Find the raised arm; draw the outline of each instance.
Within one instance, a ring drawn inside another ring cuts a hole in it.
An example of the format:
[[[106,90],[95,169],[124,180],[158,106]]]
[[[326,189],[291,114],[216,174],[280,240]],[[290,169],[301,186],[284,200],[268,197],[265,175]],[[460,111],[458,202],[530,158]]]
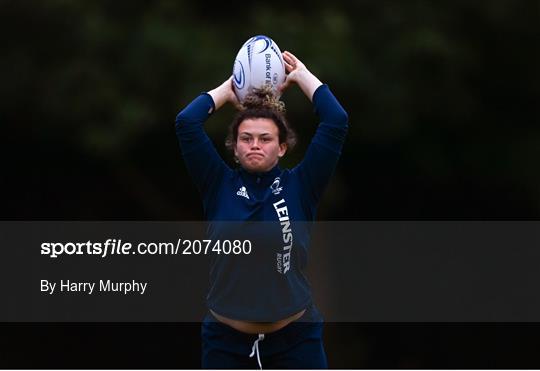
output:
[[[294,83],[298,84],[302,91],[313,103],[315,111],[320,120],[319,126],[308,148],[303,160],[293,171],[297,171],[305,186],[309,191],[310,200],[312,204],[317,204],[336,167],[348,129],[348,116],[346,112],[331,92],[328,86],[324,84],[306,68],[304,64],[291,53],[286,51],[283,55],[287,72],[290,72],[281,88],[282,91]]]
[[[177,115],[175,127],[181,150],[187,168],[194,182],[201,193],[205,207],[215,196],[220,183],[219,179],[224,176],[229,169],[217,152],[214,146],[204,130],[203,125],[210,115],[227,102],[237,104],[236,98],[232,89],[232,81],[230,78],[221,85],[207,93],[203,93],[196,98]]]

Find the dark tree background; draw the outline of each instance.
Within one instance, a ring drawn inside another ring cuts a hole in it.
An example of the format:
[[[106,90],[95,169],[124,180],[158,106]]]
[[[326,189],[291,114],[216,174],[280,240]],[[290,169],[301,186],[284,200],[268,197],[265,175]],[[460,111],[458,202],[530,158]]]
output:
[[[1,183],[4,193],[0,216],[4,220],[201,220],[202,208],[182,161],[174,131],[174,118],[179,110],[202,91],[210,90],[230,75],[237,50],[253,34],[272,36],[282,50],[291,50],[334,91],[350,115],[350,131],[339,166],[320,206],[319,220],[426,219],[538,220],[540,216],[540,174],[537,163],[540,156],[540,0],[342,1],[223,3],[172,1],[0,1],[0,6],[0,120],[3,134]],[[328,324],[326,338],[332,368],[444,367],[540,367],[530,343],[540,337],[540,328],[531,324]],[[193,325],[4,324],[0,333],[0,367],[199,367],[198,327]],[[289,116],[300,137],[299,145],[283,162],[289,168],[300,160],[318,123],[311,106],[297,87],[284,94]],[[224,157],[229,158],[223,144],[232,108],[224,108],[207,123],[207,130]],[[55,346],[66,347],[70,352],[52,356]],[[84,356],[85,346],[97,351],[95,356]]]

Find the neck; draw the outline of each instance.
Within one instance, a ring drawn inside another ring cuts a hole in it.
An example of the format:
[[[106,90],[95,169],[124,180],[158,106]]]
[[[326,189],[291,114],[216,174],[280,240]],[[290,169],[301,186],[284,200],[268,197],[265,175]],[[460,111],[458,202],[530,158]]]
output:
[[[253,170],[242,167],[243,170],[248,173],[254,175],[262,175],[272,171],[277,165],[279,163],[277,162],[270,167],[266,169],[260,170]]]

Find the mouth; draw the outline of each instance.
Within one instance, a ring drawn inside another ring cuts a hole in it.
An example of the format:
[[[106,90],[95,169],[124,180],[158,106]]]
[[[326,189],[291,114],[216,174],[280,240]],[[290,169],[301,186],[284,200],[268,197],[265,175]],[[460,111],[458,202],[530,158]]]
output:
[[[254,158],[252,157],[259,158],[263,158],[264,156],[262,154],[258,153],[251,153],[246,155],[247,158]]]

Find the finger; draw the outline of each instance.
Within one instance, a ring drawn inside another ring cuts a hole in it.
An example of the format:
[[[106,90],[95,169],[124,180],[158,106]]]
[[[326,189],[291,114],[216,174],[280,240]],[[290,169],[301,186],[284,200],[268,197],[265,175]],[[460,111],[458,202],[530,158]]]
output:
[[[290,65],[290,66],[294,68],[295,64],[295,60],[289,56],[288,55],[284,55],[284,62],[285,62]]]
[[[290,59],[293,63],[298,61],[298,59],[295,55],[288,51],[285,51],[285,53],[288,59]]]
[[[283,58],[289,62],[293,59],[291,57],[289,53],[289,52],[286,51],[282,53]]]
[[[285,53],[288,53],[284,55],[284,59],[292,66],[296,68],[297,66],[301,64],[301,63],[295,56],[288,52]]]
[[[288,52],[287,53],[287,58],[290,64],[295,68],[300,68],[298,69],[305,68],[305,65],[295,56],[292,53]]]
[[[286,68],[287,73],[288,72],[290,72],[294,70],[294,67],[290,64],[285,61],[284,60],[284,64]]]

